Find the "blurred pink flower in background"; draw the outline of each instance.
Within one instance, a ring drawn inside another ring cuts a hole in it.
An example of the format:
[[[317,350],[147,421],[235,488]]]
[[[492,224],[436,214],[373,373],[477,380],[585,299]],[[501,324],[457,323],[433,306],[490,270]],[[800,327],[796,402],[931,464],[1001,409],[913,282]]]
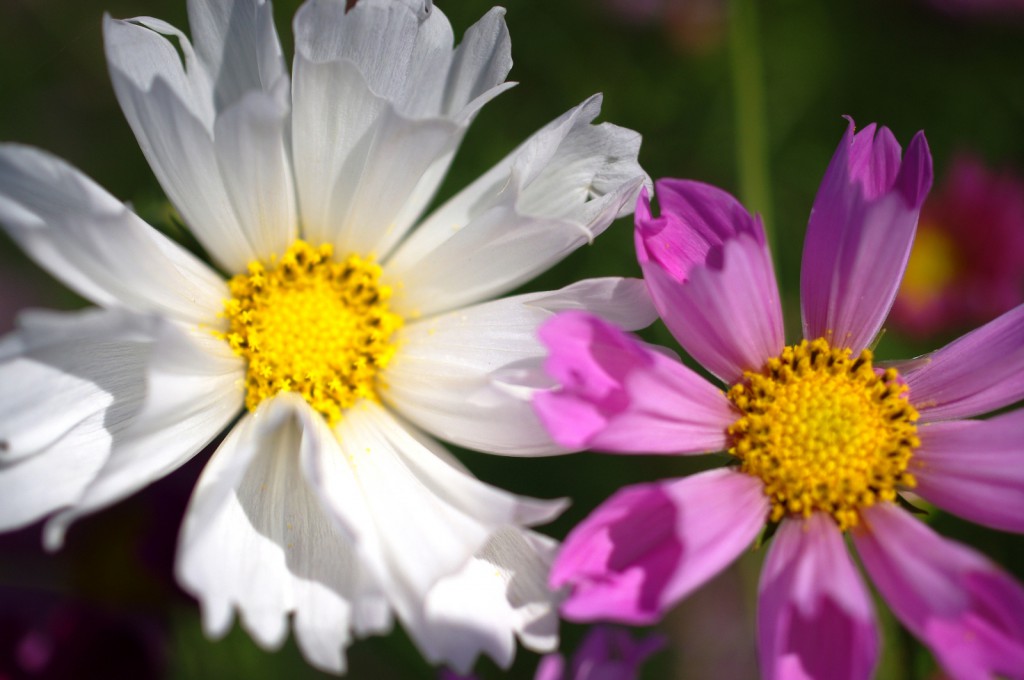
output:
[[[962,154],[954,159],[940,189],[925,203],[911,257],[891,317],[893,326],[901,332],[918,337],[947,333],[988,321],[1024,301],[1024,180],[1009,171],[994,172],[972,155]]]

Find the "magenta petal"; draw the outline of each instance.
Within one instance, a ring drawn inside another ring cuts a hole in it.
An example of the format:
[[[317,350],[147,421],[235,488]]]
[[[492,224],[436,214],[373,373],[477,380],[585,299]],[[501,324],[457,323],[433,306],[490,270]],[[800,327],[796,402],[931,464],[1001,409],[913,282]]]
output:
[[[871,125],[854,135],[852,120],[826,172],[811,212],[803,253],[801,287],[804,333],[807,338],[824,337],[837,346],[848,347],[857,352],[869,345],[878,332],[893,302],[908,259],[921,206],[932,182],[931,156],[922,132],[915,136],[901,162],[899,145],[888,130]]]
[[[553,588],[569,587],[570,592],[561,609],[564,617],[578,621],[610,620],[643,625],[657,621],[669,608],[732,562],[753,540],[764,525],[769,505],[760,480],[728,469],[719,469],[679,479],[625,487],[602,504],[569,534],[551,569],[550,582]]]
[[[620,453],[700,453],[725,449],[726,429],[738,417],[723,393],[703,378],[680,363],[645,345],[633,336],[593,315],[569,310],[557,315],[541,327],[540,336],[550,353],[544,368],[561,385],[558,390],[538,393],[534,398],[534,409],[557,443],[569,449],[591,448]]]
[[[998,674],[1021,679],[1024,666],[1024,590],[1021,585],[980,554],[958,543],[942,538],[924,524],[893,505],[885,503],[861,511],[866,525],[854,531],[854,539],[863,563],[883,596],[899,620],[930,649],[951,676],[962,678],[988,678]]]
[[[581,645],[573,655],[570,674],[561,680],[633,680],[638,677],[641,667],[648,657],[664,647],[666,639],[658,634],[639,639],[635,639],[629,630],[613,626],[600,625],[591,628]],[[533,680],[542,680],[538,676]]]
[[[921,445],[911,462],[911,470],[917,481],[915,492],[938,507],[980,524],[1003,530],[1024,533],[1024,409],[983,421],[956,421],[930,424],[920,429]]]
[[[663,320],[681,345],[708,370],[727,382],[736,382],[745,370],[757,369],[782,350],[784,342],[782,315],[773,268],[760,220],[751,216],[738,201],[726,192],[698,182],[663,179],[656,184],[663,214],[656,218],[651,216],[649,201],[643,196],[637,209],[635,238],[638,256],[650,293]]]
[[[870,597],[846,549],[841,532],[827,515],[816,513],[806,520],[785,519],[775,536],[761,575],[758,615],[758,643],[762,677],[766,680],[787,680],[791,678],[827,678],[831,680],[854,680],[870,678],[877,662],[880,641]]]
[[[901,371],[910,389],[910,399],[925,422],[969,417],[986,413],[1014,403],[1024,397],[1024,304],[1019,306],[925,357],[907,363],[908,368]]]

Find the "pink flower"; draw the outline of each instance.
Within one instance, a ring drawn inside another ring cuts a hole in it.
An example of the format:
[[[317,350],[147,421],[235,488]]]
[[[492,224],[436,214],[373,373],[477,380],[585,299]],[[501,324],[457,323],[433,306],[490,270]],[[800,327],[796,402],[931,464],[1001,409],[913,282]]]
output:
[[[635,680],[647,658],[665,646],[665,638],[656,634],[637,640],[627,631],[621,628],[608,626],[596,626],[590,629],[568,665],[562,654],[551,654],[544,656],[537,669],[534,680]]]
[[[988,321],[1024,301],[1024,180],[1008,172],[996,174],[972,156],[962,155],[954,159],[940,192],[932,196],[924,205],[917,237],[892,313],[891,322],[905,333],[921,337],[964,328]]]
[[[729,386],[722,392],[691,369],[595,316],[574,312],[557,316],[540,330],[551,353],[546,367],[561,387],[535,398],[534,407],[563,446],[626,453],[696,454],[725,449],[732,465],[692,476],[627,487],[616,493],[570,533],[552,569],[551,585],[570,590],[561,612],[569,619],[651,623],[730,563],[768,527],[774,534],[761,577],[757,643],[764,678],[870,678],[879,654],[879,634],[871,599],[845,546],[842,534],[849,532],[864,567],[901,622],[931,648],[946,671],[956,678],[1024,677],[1024,589],[981,554],[937,535],[899,506],[908,488],[935,505],[980,523],[1006,530],[1024,532],[1024,409],[985,420],[968,419],[1014,403],[1024,397],[1024,305],[928,356],[883,369],[874,365],[869,347],[887,316],[908,258],[921,205],[932,181],[931,156],[920,132],[904,154],[888,129],[871,126],[854,135],[852,121],[825,175],[812,211],[805,243],[801,283],[804,341],[786,347],[779,298],[762,224],[727,193],[693,181],[663,180],[656,185],[662,213],[654,218],[646,194],[637,209],[636,244],[649,291],[667,327],[692,357]]]

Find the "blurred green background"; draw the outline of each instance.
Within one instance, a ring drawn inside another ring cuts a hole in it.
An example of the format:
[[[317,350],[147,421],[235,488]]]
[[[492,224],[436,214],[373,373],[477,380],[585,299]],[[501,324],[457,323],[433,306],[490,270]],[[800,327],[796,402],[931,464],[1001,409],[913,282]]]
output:
[[[441,195],[446,197],[489,167],[529,134],[596,91],[606,95],[602,119],[643,132],[641,161],[652,178],[671,176],[706,180],[740,195],[765,216],[773,235],[789,322],[798,321],[797,290],[803,233],[817,186],[850,114],[861,126],[873,121],[888,125],[904,145],[918,129],[926,130],[940,178],[952,154],[968,148],[995,166],[1024,167],[1024,19],[940,13],[922,1],[877,0],[854,3],[789,0],[732,5],[710,1],[664,0],[660,17],[627,19],[598,0],[511,0],[507,5],[515,65],[509,78],[522,83],[487,106],[466,138]],[[211,642],[201,637],[197,605],[173,586],[170,570],[176,526],[206,453],[179,473],[119,506],[76,524],[65,549],[54,557],[41,553],[38,526],[0,539],[0,613],[81,603],[143,635],[155,672],[169,678],[320,677],[302,661],[291,641],[278,653],[261,652],[237,626],[224,641]],[[185,0],[0,0],[0,139],[40,146],[70,161],[157,225],[166,228],[169,208],[116,104],[105,70],[100,28],[103,11],[120,18],[146,14],[186,27]],[[684,604],[659,627],[672,641],[645,669],[644,677],[743,678],[754,676],[754,599],[760,554],[754,552]],[[545,531],[558,538],[622,484],[681,474],[721,462],[713,457],[699,460],[583,454],[555,459],[504,459],[463,451],[462,458],[477,475],[504,488],[540,497],[571,496],[575,504]],[[0,246],[0,330],[9,330],[16,310],[28,306],[71,308],[83,305],[2,239]],[[630,220],[621,220],[597,241],[527,287],[532,290],[557,287],[587,276],[637,275]],[[390,637],[357,642],[349,652],[351,678],[435,677],[398,627]],[[937,678],[932,659],[878,607],[886,630],[881,678]],[[1019,536],[1002,535],[939,515],[936,527],[982,550],[1018,575],[1024,573],[1024,543]],[[947,341],[947,336],[912,342],[888,332],[878,350],[885,359],[917,355]],[[482,0],[438,2],[459,35],[491,6]],[[290,19],[299,1],[277,0],[274,7],[286,53],[291,53]],[[522,650],[507,677],[532,678],[538,657]],[[99,639],[97,663],[110,661],[132,644],[116,638],[107,650]],[[566,652],[575,647],[583,627],[563,625]],[[477,668],[483,677],[506,677],[487,660]],[[672,347],[668,333],[656,326],[647,337]],[[119,677],[113,665],[103,676]]]

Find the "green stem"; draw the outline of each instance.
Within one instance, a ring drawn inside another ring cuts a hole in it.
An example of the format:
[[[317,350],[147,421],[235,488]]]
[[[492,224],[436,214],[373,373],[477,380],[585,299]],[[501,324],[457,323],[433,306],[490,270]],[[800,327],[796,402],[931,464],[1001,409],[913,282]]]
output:
[[[767,136],[764,97],[764,83],[760,53],[757,11],[757,0],[731,0],[730,32],[732,80],[735,105],[736,149],[740,197],[745,206],[752,211],[760,213],[765,223],[766,236],[774,256],[772,207],[770,187],[770,176],[767,152]]]

